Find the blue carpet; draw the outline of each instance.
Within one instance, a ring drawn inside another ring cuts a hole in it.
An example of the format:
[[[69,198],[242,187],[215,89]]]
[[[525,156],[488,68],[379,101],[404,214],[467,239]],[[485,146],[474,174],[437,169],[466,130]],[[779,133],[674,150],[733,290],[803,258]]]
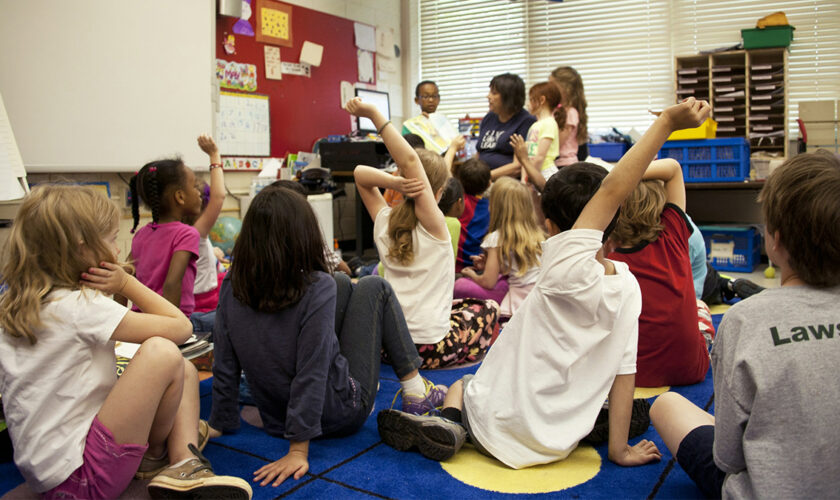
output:
[[[310,443],[310,472],[299,480],[288,480],[278,487],[253,485],[255,499],[292,498],[355,498],[359,497],[412,498],[446,497],[475,498],[503,498],[523,495],[497,492],[471,486],[452,476],[437,462],[426,459],[416,452],[399,452],[380,442],[376,426],[376,419],[372,416],[358,433],[345,438],[317,440]],[[608,461],[606,444],[595,448],[601,464],[594,477],[580,484],[549,493],[528,495],[553,498],[703,498],[698,489],[675,462],[652,426],[641,438],[653,440],[662,452],[662,461],[633,469],[620,467]],[[256,469],[285,455],[288,450],[288,441],[270,436],[243,421],[239,432],[210,441],[204,452],[218,474],[232,475],[250,479]],[[712,379],[710,370],[705,381],[696,385],[671,388],[701,407],[712,409]],[[390,407],[394,395],[399,388],[397,377],[389,366],[383,364],[375,411]],[[0,464],[0,496],[24,482],[12,463]],[[468,368],[423,372],[436,383],[450,384],[468,373],[474,373],[478,366]],[[201,418],[207,418],[210,410],[212,379],[201,382]],[[713,315],[716,328],[722,315]]]

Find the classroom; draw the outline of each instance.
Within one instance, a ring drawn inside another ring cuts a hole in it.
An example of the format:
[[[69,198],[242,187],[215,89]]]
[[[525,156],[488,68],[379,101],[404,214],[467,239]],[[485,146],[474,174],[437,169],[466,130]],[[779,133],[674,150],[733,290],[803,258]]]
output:
[[[811,375],[837,366],[840,320],[840,72],[840,0],[148,0],[141,2],[0,1],[0,499],[75,498],[498,498],[526,495],[554,498],[826,497],[839,492],[840,390],[823,385]]]

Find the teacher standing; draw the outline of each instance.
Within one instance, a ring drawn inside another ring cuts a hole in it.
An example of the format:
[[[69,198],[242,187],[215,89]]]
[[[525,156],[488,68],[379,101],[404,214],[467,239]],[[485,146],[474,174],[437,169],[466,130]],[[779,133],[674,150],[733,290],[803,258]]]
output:
[[[488,164],[491,169],[491,175],[494,180],[505,175],[518,175],[521,167],[514,160],[513,149],[510,143],[511,134],[518,134],[524,137],[536,118],[526,111],[523,107],[525,100],[525,86],[523,80],[517,75],[509,73],[494,76],[490,83],[487,97],[489,110],[482,120],[480,125],[477,149],[480,159]]]

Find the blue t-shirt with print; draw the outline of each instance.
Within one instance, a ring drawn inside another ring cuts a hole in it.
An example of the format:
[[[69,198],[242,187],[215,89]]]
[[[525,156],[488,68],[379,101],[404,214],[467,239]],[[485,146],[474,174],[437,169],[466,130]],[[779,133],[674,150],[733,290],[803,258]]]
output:
[[[510,144],[510,136],[515,133],[525,138],[531,125],[536,121],[535,117],[522,109],[506,122],[500,122],[498,115],[492,112],[488,112],[481,121],[477,147],[480,159],[485,162],[493,169],[512,162],[513,158],[513,149]]]

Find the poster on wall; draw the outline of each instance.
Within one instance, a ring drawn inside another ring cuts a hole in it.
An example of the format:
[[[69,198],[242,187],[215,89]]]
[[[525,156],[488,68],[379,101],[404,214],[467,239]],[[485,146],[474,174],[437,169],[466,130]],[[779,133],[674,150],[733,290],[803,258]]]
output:
[[[219,150],[231,155],[262,156],[270,156],[270,123],[269,96],[250,94],[241,94],[229,92],[220,92],[219,109],[217,120],[217,133]]]
[[[288,47],[292,47],[292,7],[288,5],[272,0],[256,0],[256,8],[255,12],[256,22],[256,41],[263,43]]]
[[[373,52],[360,49],[357,49],[358,77],[358,81],[364,83],[375,83],[374,60],[374,56]]]
[[[242,90],[252,92],[257,90],[257,72],[256,65],[227,61],[220,59],[216,59],[216,76],[220,83],[220,87],[229,89]]]
[[[280,52],[280,48],[266,45],[264,48],[265,70],[267,79],[280,80],[282,79],[282,70]]]

